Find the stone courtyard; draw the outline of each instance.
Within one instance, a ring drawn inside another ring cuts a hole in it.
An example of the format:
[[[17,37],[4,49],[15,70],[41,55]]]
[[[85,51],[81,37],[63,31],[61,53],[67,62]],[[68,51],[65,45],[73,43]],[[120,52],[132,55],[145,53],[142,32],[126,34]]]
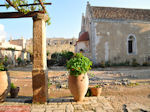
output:
[[[104,87],[103,88],[102,93],[100,97],[86,97],[84,102],[74,102],[71,94],[67,86],[68,77],[68,73],[64,67],[52,67],[48,69],[48,75],[49,83],[51,84],[48,90],[49,100],[48,98],[48,103],[44,104],[45,105],[33,104],[31,103],[33,94],[32,87],[32,65],[27,65],[29,66],[13,68],[9,70],[11,80],[15,85],[20,87],[19,98],[12,98],[8,97],[4,103],[0,104],[0,112],[5,112],[5,110],[11,112],[31,112],[29,111],[36,112],[91,112],[149,112],[150,110],[150,74],[149,76],[150,71],[149,67],[135,67],[131,68],[125,67],[95,68],[88,72],[90,82],[90,86],[100,84]],[[92,76],[94,73],[94,77]],[[9,110],[10,107],[10,111]]]
[[[12,100],[8,98],[6,102],[5,103],[0,105],[0,112],[4,111],[9,110],[8,107],[11,107],[10,111],[12,112],[13,109],[13,112],[20,112],[22,110],[24,112],[57,112],[96,112],[113,112],[114,110],[112,106],[110,104],[107,99],[101,96],[102,97],[92,97],[86,98],[84,102],[74,102],[72,97],[55,99],[49,99],[48,103],[43,105],[35,104],[25,103],[25,101],[30,101],[29,98],[25,99],[26,98],[22,99],[20,98],[14,99]],[[12,101],[13,103],[10,102]],[[14,102],[16,101],[17,103]]]

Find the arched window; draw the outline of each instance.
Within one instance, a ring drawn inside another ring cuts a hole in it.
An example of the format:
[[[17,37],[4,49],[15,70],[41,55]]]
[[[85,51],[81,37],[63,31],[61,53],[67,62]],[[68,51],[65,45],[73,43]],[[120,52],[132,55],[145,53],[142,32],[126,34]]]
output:
[[[129,35],[127,41],[127,53],[130,54],[136,54],[137,52],[136,45],[137,47],[136,42],[136,37],[133,35]]]

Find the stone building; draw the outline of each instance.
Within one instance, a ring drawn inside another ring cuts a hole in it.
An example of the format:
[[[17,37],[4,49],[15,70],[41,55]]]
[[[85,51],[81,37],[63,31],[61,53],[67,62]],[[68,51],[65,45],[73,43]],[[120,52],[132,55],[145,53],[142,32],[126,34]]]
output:
[[[9,43],[11,42],[1,41],[0,42],[0,60],[4,59],[4,58],[6,55],[8,59],[8,63],[12,65],[16,65],[17,59],[18,58],[20,57],[22,60],[23,62],[25,60],[30,61],[30,53],[26,52],[23,48],[21,44],[21,46],[14,44]]]
[[[11,39],[10,38],[9,43],[13,45],[17,45],[22,47],[22,49],[25,49],[26,47],[26,39],[25,39],[22,37],[21,39],[17,39],[13,40]]]
[[[49,55],[49,59],[51,55],[52,54],[56,52],[68,51],[75,52],[75,46],[77,39],[75,38],[66,39],[64,38],[47,38],[47,52],[51,53]]]
[[[50,59],[51,55],[52,54],[56,52],[69,51],[74,52],[75,50],[75,46],[74,46],[76,43],[77,39],[75,38],[71,38],[67,39],[63,38],[47,38],[46,43],[47,48],[47,52],[49,52],[49,56],[48,56]],[[32,50],[33,48],[33,44],[32,39],[30,39],[26,41],[26,50],[30,52],[34,52]]]
[[[82,17],[81,31],[79,35],[79,40],[81,39],[83,34],[86,32],[88,33],[89,50],[88,50],[83,54],[89,57],[95,64],[98,63],[105,62],[118,63],[122,63],[128,61],[132,62],[134,58],[139,64],[143,64],[145,62],[150,62],[150,10],[144,9],[135,9],[121,8],[107,7],[103,7],[91,6],[88,1],[85,16]],[[76,50],[78,52],[80,48],[81,50],[81,46],[77,41]]]

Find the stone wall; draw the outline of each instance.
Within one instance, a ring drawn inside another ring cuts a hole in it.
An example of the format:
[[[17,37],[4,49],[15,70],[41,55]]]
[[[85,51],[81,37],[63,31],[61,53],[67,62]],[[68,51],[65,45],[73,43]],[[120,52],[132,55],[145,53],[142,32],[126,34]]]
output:
[[[19,39],[13,40],[9,40],[9,43],[13,45],[17,45],[22,47],[22,49],[25,49],[26,44],[26,40],[23,38]]]
[[[75,38],[68,39],[62,38],[47,38],[46,45],[47,43],[47,52],[49,52],[50,53],[48,57],[49,59],[51,55],[52,54],[56,52],[69,51],[75,52],[75,46],[74,46],[76,43],[77,39]],[[28,40],[27,41],[26,46],[26,50],[30,52],[33,52],[33,44],[32,39]]]
[[[78,42],[76,46],[76,52],[80,52],[81,48],[83,51],[83,52],[88,53],[89,51],[89,41],[80,41],[82,42]]]
[[[127,61],[131,61],[130,62],[134,59],[136,59],[138,63],[142,64],[144,62],[150,58],[150,23],[139,22],[135,21],[120,21],[102,20],[96,20],[98,21],[93,21],[94,28],[93,26],[94,35],[92,35],[92,37],[94,40],[92,41],[93,45],[93,48],[91,49],[95,49],[95,62],[99,63],[102,61],[110,61],[113,63],[119,63]],[[135,37],[136,44],[135,48],[136,52],[132,54],[129,54],[128,51],[128,37],[131,35]]]
[[[14,65],[15,65],[16,61],[17,63],[17,59],[19,56],[22,60],[26,60],[30,61],[30,58],[29,53],[21,51],[14,50],[16,51],[12,50],[8,50],[0,49],[0,59],[3,59],[6,55],[8,58],[8,63]]]

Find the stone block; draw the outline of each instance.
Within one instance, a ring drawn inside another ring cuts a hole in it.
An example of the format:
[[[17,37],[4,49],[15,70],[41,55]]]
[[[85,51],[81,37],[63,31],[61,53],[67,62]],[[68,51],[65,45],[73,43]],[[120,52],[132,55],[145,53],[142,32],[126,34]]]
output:
[[[47,71],[45,70],[33,70],[32,73],[32,80],[33,94],[33,103],[43,103],[47,102],[48,92],[48,85],[47,81],[48,83],[48,78]]]

